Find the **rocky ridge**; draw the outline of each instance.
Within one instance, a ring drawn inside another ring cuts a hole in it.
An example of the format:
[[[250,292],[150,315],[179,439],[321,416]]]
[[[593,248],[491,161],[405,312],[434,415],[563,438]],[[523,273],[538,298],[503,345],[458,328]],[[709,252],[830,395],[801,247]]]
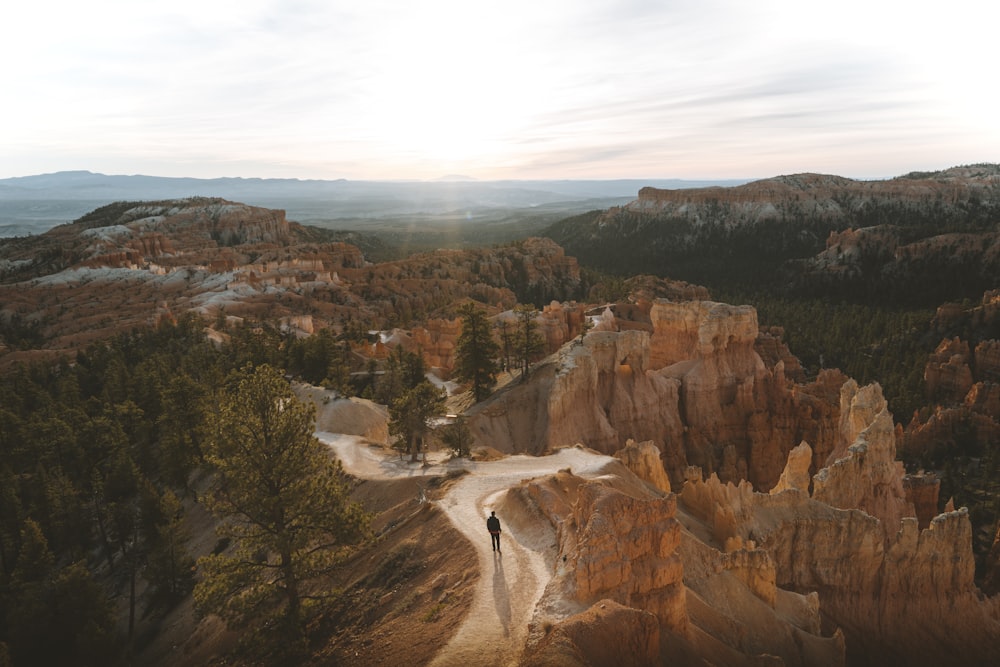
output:
[[[113,204],[98,210],[75,223],[59,226],[40,236],[0,240],[0,350],[5,352],[0,363],[69,354],[93,341],[193,310],[209,318],[225,315],[246,320],[280,321],[288,331],[302,335],[329,326],[338,330],[349,322],[363,323],[367,329],[384,329],[453,314],[454,305],[469,297],[500,312],[523,300],[540,304],[571,298],[581,289],[578,263],[549,239],[530,239],[497,248],[423,253],[403,260],[371,264],[353,244],[321,241],[322,233],[286,220],[284,211],[259,208],[216,199],[196,198],[166,202]],[[559,336],[571,335],[568,321],[550,335],[554,347]]]
[[[736,186],[675,190],[643,188],[629,204],[554,224],[545,233],[586,264],[614,272],[648,272],[705,285],[711,289],[744,290],[749,285],[774,293],[830,297],[898,305],[903,303],[933,306],[947,300],[966,298],[996,287],[994,279],[1000,269],[1000,238],[995,225],[1000,216],[1000,165],[981,165],[875,181],[858,181],[837,176],[808,173],[777,177]]]
[[[727,481],[750,479],[758,489],[767,490],[779,480],[789,451],[804,439],[814,446],[814,471],[822,467],[833,448],[838,416],[828,399],[846,379],[836,371],[827,371],[810,383],[797,385],[787,378],[780,358],[769,368],[756,350],[758,335],[754,309],[704,301],[676,302],[657,300],[650,306],[651,333],[636,329],[590,332],[583,340],[564,347],[552,358],[534,368],[530,381],[510,387],[471,410],[470,426],[479,442],[508,451],[535,453],[570,442],[578,442],[602,452],[614,453],[630,440],[652,442],[659,448],[672,485],[682,483],[687,465],[697,465]]]
[[[1000,182],[1000,170],[990,164],[979,167],[958,167],[931,174],[911,174],[887,180],[862,181],[826,174],[806,173],[775,177],[728,188],[717,187],[679,190],[666,190],[648,187],[640,189],[637,199],[624,208],[637,212],[677,215],[703,216],[706,212],[699,206],[722,204],[738,209],[744,221],[778,217],[790,202],[814,215],[827,216],[843,215],[871,201],[891,201],[909,204],[921,204],[935,200],[948,204],[957,204],[975,197],[993,197]]]

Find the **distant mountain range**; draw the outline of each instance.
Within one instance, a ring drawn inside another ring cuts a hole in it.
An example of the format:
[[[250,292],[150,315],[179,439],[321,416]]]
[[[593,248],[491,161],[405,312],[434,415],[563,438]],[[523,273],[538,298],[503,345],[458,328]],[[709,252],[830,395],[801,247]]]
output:
[[[567,215],[627,203],[644,187],[677,189],[740,184],[746,180],[713,181],[668,179],[489,181],[460,180],[418,181],[371,181],[235,178],[175,178],[139,175],[108,175],[84,171],[69,171],[47,174],[0,179],[0,237],[40,233],[56,225],[74,220],[100,205],[118,201],[145,201],[199,196],[220,197],[253,205],[285,209],[290,219],[309,224],[349,221],[353,227],[368,220],[407,216],[437,216],[459,214],[468,217],[520,210]]]
[[[987,289],[997,289],[1000,275],[1000,164],[978,164],[931,172],[915,172],[881,181],[860,181],[831,175],[808,173],[776,177],[727,188],[664,189],[645,187],[631,203],[560,220],[543,232],[584,265],[623,275],[646,272],[725,290],[761,289],[768,293],[793,291],[832,299],[932,307],[946,300],[976,299]]]

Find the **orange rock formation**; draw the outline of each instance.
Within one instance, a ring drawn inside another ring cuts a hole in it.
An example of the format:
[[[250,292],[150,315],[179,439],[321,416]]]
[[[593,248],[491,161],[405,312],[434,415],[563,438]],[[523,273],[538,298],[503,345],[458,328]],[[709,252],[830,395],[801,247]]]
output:
[[[754,309],[709,302],[670,302],[657,299],[650,308],[652,330],[592,331],[582,340],[563,347],[553,358],[537,366],[530,381],[512,386],[472,410],[470,426],[480,443],[508,451],[539,453],[553,446],[579,442],[603,452],[614,453],[629,440],[652,441],[659,449],[672,483],[681,483],[687,465],[695,464],[728,480],[750,479],[758,489],[770,489],[779,479],[789,451],[804,439],[813,447],[813,471],[820,469],[833,447],[839,412],[834,401],[844,377],[836,371],[824,372],[815,382],[797,386],[785,377],[782,360],[770,369],[756,351],[757,327]]]

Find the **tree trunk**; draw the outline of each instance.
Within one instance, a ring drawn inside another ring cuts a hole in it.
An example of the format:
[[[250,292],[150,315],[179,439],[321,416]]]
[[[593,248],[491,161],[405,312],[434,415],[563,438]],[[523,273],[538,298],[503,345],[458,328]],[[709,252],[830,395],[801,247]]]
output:
[[[132,642],[134,636],[136,597],[136,588],[137,564],[133,552],[131,560],[129,578],[130,589],[129,594],[129,609],[128,632],[128,643],[131,651]]]
[[[104,553],[111,573],[114,573],[114,552],[110,543],[104,523],[104,519],[102,509],[96,493],[94,493],[92,497],[95,518]]]
[[[414,436],[411,441],[411,462],[418,462],[419,444],[419,437]]]
[[[287,613],[287,617],[294,629],[299,630],[301,626],[300,618],[301,602],[298,589],[298,583],[292,565],[293,558],[290,551],[282,551],[281,556],[282,571],[284,579],[286,596],[288,605]]]

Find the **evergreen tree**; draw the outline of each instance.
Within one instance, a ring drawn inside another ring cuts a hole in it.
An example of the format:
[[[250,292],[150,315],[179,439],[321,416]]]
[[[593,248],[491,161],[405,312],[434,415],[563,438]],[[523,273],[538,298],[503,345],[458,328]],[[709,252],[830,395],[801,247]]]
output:
[[[0,637],[8,645],[12,665],[108,665],[115,661],[114,624],[111,608],[103,592],[82,563],[75,563],[61,569],[55,568],[55,559],[38,524],[28,518],[21,532],[21,549],[11,579],[10,588],[0,605],[3,610],[5,637]]]
[[[349,397],[354,393],[351,384],[350,348],[348,343],[343,342],[336,345],[327,367],[327,372],[323,384],[325,388],[336,391],[340,396]]]
[[[207,436],[206,418],[209,393],[204,385],[185,373],[179,373],[169,380],[163,392],[163,410],[158,423],[161,436],[159,445],[158,458],[160,472],[167,481],[177,486],[184,486],[192,469],[204,461],[203,444]]]
[[[520,367],[522,380],[528,376],[531,363],[545,351],[545,340],[538,331],[538,326],[535,320],[537,311],[532,304],[519,305],[514,308],[517,319],[517,328],[515,340],[515,346]]]
[[[473,443],[473,438],[470,430],[464,417],[459,417],[456,421],[441,428],[441,438],[445,445],[451,449],[456,457],[466,457],[470,455],[470,450]]]
[[[157,498],[158,506],[159,520],[147,529],[150,533],[148,537],[149,547],[143,575],[153,588],[152,604],[162,603],[168,605],[181,599],[190,591],[193,585],[193,577],[194,561],[188,553],[187,546],[190,536],[183,524],[183,513],[181,505],[175,494],[168,490],[161,497]]]
[[[397,442],[401,451],[408,450],[411,455],[411,461],[416,463],[422,441],[428,430],[428,421],[431,417],[443,414],[445,406],[445,394],[429,382],[425,381],[415,387],[406,391],[390,405],[390,417],[389,432],[399,438]]]
[[[457,341],[455,371],[456,377],[462,381],[471,383],[473,395],[476,402],[484,400],[495,386],[498,372],[496,359],[499,355],[499,347],[493,338],[490,325],[484,310],[478,308],[471,302],[461,307],[459,311],[462,316],[462,332]]]
[[[514,351],[515,337],[515,329],[505,320],[500,319],[496,325],[499,333],[503,358],[503,370],[509,373],[511,370],[511,358]]]
[[[308,584],[336,564],[346,544],[366,534],[368,518],[358,504],[348,500],[349,487],[339,463],[313,435],[314,406],[298,401],[279,371],[266,365],[254,369],[248,366],[239,373],[237,387],[223,399],[211,432],[215,434],[208,447],[208,461],[216,473],[215,484],[205,501],[214,513],[225,519],[218,532],[236,542],[235,552],[211,555],[200,560],[204,578],[195,587],[195,601],[201,611],[215,613],[235,626],[277,615],[288,633],[282,639],[293,647],[302,647],[306,606],[318,598]]]

